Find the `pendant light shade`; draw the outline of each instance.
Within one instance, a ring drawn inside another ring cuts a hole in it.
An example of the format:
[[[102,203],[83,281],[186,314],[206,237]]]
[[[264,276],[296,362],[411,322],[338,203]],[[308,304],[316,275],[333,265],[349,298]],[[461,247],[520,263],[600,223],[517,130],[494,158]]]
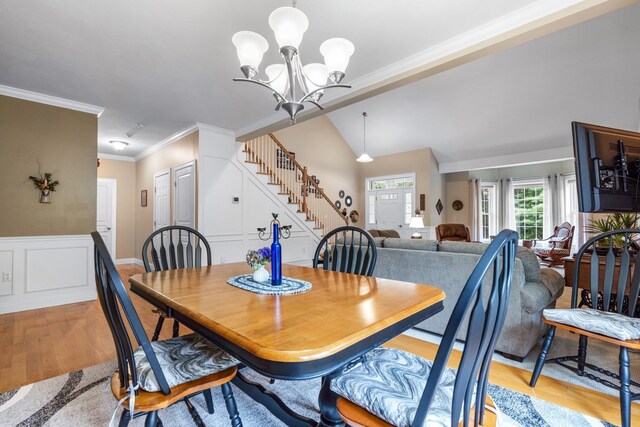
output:
[[[369,115],[365,112],[362,113],[363,117],[363,153],[355,160],[358,162],[365,163],[373,161],[373,157],[372,159],[366,152],[366,117]]]
[[[309,90],[312,91],[326,85],[329,74],[327,67],[323,64],[319,63],[311,63],[303,67],[303,71],[305,76],[305,81]]]
[[[321,44],[320,51],[324,58],[327,67],[330,73],[336,72],[345,73],[349,60],[355,49],[354,45],[350,41],[343,38],[333,38],[327,40]]]
[[[371,162],[374,160],[368,154],[364,153],[356,159],[357,162],[366,163]]]
[[[239,59],[241,66],[249,66],[257,69],[262,60],[264,54],[268,49],[268,43],[266,39],[257,33],[249,31],[241,31],[234,34],[232,38],[232,41],[237,50],[237,55]]]
[[[273,64],[266,67],[265,71],[268,77],[271,82],[270,84],[272,88],[282,94],[284,92],[287,82],[287,75],[284,71],[285,66],[282,64]]]
[[[307,30],[309,23],[308,19],[304,13],[298,9],[291,7],[282,7],[273,11],[270,15],[268,21],[280,48],[285,46],[289,46],[297,49],[301,42],[304,32]]]

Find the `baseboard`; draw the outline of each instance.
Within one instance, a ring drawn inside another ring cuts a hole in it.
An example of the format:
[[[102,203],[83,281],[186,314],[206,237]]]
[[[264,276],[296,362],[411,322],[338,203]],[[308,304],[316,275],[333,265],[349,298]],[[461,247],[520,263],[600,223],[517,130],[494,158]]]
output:
[[[142,260],[135,258],[121,258],[123,259],[118,259],[114,261],[115,265],[130,264],[134,264],[140,266],[144,266]]]

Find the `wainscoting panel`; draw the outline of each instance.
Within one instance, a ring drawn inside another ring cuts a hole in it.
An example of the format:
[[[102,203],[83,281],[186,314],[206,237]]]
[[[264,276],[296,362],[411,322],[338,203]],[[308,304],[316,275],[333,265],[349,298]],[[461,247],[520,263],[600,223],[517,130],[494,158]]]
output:
[[[4,295],[8,295],[12,294],[13,290],[13,252],[11,251],[5,250],[0,252],[0,296]]]
[[[0,238],[0,314],[91,300],[96,298],[95,280],[93,264],[93,243],[90,235],[77,235],[73,236],[45,236]],[[5,273],[10,268],[10,282]]]

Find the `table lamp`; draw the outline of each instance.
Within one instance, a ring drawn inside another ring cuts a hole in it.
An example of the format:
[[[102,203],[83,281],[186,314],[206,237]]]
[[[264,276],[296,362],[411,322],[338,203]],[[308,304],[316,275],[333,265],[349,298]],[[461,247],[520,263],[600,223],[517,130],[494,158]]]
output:
[[[425,227],[422,216],[415,216],[411,218],[411,221],[409,225],[409,228],[418,229],[424,228]],[[411,235],[412,240],[413,239],[422,239],[422,235],[418,232],[417,231]]]

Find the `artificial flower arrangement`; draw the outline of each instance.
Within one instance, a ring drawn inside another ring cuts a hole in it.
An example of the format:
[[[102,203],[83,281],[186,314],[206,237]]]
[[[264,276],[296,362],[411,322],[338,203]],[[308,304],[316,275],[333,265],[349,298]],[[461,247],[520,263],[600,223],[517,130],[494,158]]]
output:
[[[55,187],[59,184],[59,180],[54,180],[51,173],[45,173],[44,176],[40,175],[40,177],[33,176],[29,176],[29,178],[34,184],[35,188],[43,192],[47,191],[55,191]]]
[[[246,255],[246,261],[248,265],[257,270],[267,264],[271,261],[271,251],[269,247],[264,247],[257,250],[249,250]]]

